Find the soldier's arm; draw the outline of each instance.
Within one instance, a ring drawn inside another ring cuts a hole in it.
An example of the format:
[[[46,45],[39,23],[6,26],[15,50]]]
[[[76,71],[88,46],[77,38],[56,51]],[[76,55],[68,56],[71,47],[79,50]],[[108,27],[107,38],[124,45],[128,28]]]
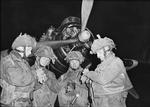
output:
[[[110,63],[110,67],[109,65],[107,69],[107,66],[102,76],[102,80],[104,84],[105,84],[113,80],[118,77],[118,76],[126,71],[125,67],[121,59],[119,58],[117,58],[114,62],[113,61],[111,65]]]
[[[31,71],[25,71],[21,68],[19,68],[21,67],[17,65],[10,59],[8,58],[10,57],[6,57],[1,63],[1,71],[2,75],[1,73],[1,78],[6,81],[10,84],[17,86],[25,86],[31,83],[32,77],[31,73],[29,72]]]
[[[123,61],[116,60],[118,61],[116,61],[111,64],[107,66],[109,67],[106,67],[103,71],[91,72],[88,73],[87,76],[94,81],[99,83],[102,84],[106,84],[114,79],[119,75],[125,70],[125,68],[122,62]]]
[[[50,71],[48,71],[48,80],[46,82],[50,90],[54,92],[54,93],[58,93],[60,89],[60,86],[57,79],[56,78],[54,73]]]
[[[7,68],[7,78],[10,83],[10,84],[18,86],[26,86],[30,84],[32,80],[32,73],[31,75],[30,71],[26,72],[22,71],[24,70],[18,67],[15,66]]]
[[[85,76],[93,81],[101,84],[101,83],[100,79],[99,79],[101,75],[100,74],[100,73],[93,71],[89,71],[91,72],[86,72],[88,73],[84,74]]]

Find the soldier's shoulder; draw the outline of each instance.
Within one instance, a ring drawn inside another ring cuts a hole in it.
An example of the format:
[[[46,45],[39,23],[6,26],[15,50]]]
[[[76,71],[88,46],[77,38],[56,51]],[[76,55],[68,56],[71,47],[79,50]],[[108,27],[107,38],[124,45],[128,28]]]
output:
[[[119,66],[124,66],[123,60],[121,58],[117,57],[116,56],[115,63],[121,65]]]
[[[1,64],[6,65],[10,65],[8,66],[14,65],[15,65],[15,64],[10,54],[6,56],[1,58]]]
[[[0,51],[1,58],[2,58],[8,55],[10,53],[8,51],[10,50],[7,49],[5,50]]]
[[[117,57],[115,57],[115,62],[117,62],[122,63],[123,61],[121,58]]]

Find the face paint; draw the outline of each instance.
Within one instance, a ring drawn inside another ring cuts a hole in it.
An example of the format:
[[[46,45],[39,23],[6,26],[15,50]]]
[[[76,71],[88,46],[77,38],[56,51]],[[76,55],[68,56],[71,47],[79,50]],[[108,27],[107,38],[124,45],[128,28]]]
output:
[[[44,66],[44,67],[50,63],[50,59],[46,57],[41,57],[40,60],[40,65]]]
[[[22,58],[23,56],[24,58],[24,47],[17,47],[16,49]]]
[[[77,60],[71,60],[70,63],[70,67],[74,69],[78,69],[80,65],[80,62]]]
[[[105,54],[104,49],[101,49],[97,51],[97,57],[101,59],[102,62],[105,58]]]
[[[18,52],[23,59],[24,56],[24,52]]]
[[[31,53],[32,49],[32,48],[33,47],[25,47],[25,54],[27,58]]]
[[[24,50],[24,47],[18,47],[15,49],[21,52],[25,51]]]
[[[110,49],[110,47],[109,46],[105,46],[104,49],[105,51],[109,51]]]

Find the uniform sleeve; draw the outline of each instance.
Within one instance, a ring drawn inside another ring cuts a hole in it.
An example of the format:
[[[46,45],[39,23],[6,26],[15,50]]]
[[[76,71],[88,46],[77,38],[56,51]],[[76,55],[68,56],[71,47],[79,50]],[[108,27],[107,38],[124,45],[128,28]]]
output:
[[[5,68],[6,70],[7,64],[9,65],[11,65],[11,63],[7,62],[9,63],[6,62],[6,58],[4,56],[2,59],[1,57],[0,64],[0,79],[5,79],[6,75]]]
[[[9,80],[11,80],[10,77],[12,75],[9,75],[10,72],[14,72],[10,70],[14,70],[12,69],[8,69],[11,68],[15,68],[14,63],[10,58],[11,57],[7,56],[1,59],[1,61],[0,66],[1,64],[1,71],[0,69],[1,76],[0,74],[1,78],[2,79],[8,82],[9,83],[13,83]]]
[[[4,78],[2,77],[3,75],[2,76],[3,72],[3,69],[2,60],[0,60],[0,79]]]
[[[59,91],[59,87],[58,80],[56,78],[55,74],[50,71],[48,71],[48,77],[47,84],[50,90],[54,92],[55,93],[57,93]]]
[[[91,71],[85,74],[88,78],[89,78],[95,82],[100,83],[98,84],[102,84],[101,80],[100,82],[100,77],[101,77],[100,73],[93,71]]]
[[[10,84],[18,86],[25,86],[31,83],[32,77],[32,76],[30,72],[31,71],[23,71],[23,69],[19,67],[10,59],[9,60],[7,56],[6,58],[8,59],[3,60],[3,63],[1,63],[1,71],[2,75],[1,73],[1,78],[8,82]]]
[[[113,80],[123,72],[124,72],[125,68],[122,61],[119,59],[118,59],[106,67],[103,71],[91,72],[88,73],[87,76],[92,79],[92,80],[101,84],[106,84],[111,81]]]

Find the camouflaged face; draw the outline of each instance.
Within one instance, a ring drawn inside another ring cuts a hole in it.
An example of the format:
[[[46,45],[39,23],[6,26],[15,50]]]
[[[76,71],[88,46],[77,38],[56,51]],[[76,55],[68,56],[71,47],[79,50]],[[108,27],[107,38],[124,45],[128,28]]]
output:
[[[41,46],[35,53],[36,56],[43,57],[47,57],[51,59],[53,63],[54,63],[57,58],[54,53],[52,48],[48,46]]]
[[[66,59],[68,63],[69,61],[74,59],[76,60],[79,60],[81,64],[84,60],[84,56],[80,53],[82,52],[77,51],[73,51],[69,53],[68,53],[65,59],[65,61]]]

